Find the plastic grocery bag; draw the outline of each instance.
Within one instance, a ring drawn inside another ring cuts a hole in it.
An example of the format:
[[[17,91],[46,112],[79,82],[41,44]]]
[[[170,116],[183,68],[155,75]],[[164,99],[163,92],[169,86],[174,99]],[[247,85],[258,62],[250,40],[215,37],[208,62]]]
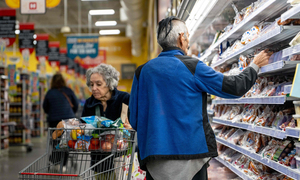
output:
[[[146,180],[146,171],[141,170],[140,167],[138,160],[137,153],[135,153],[132,167],[131,180]],[[119,174],[118,179],[127,179],[128,174],[129,170],[129,166],[125,166],[125,165],[130,163],[131,155],[132,154],[125,156],[125,162],[123,162],[124,174],[123,173]],[[122,175],[124,176],[123,178],[121,177]],[[117,171],[116,174],[118,174]],[[122,158],[124,157],[119,157]]]

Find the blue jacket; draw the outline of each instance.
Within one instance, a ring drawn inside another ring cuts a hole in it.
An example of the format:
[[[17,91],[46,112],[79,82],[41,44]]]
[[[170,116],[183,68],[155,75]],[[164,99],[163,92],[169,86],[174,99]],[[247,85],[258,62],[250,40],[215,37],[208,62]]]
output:
[[[226,76],[216,71],[197,59],[186,56],[182,50],[174,47],[163,51],[158,57],[137,68],[135,72],[130,98],[130,102],[129,106],[130,112],[130,123],[137,132],[138,142],[141,160],[141,166],[143,166],[149,161],[156,159],[168,159],[181,160],[194,159],[218,156],[217,148],[214,134],[207,117],[207,93],[219,96],[225,98],[236,98],[241,96],[249,90],[257,78],[257,72],[251,67],[247,68],[239,76]]]
[[[43,104],[43,108],[45,112],[47,115],[47,121],[50,122],[56,122],[60,121],[64,119],[74,118],[76,113],[78,109],[78,101],[74,93],[71,89],[67,87],[63,87],[61,90],[62,91],[68,96],[74,106],[72,110],[70,104],[67,99],[59,89],[50,89],[47,93],[44,100]]]
[[[107,107],[105,112],[103,111],[103,107],[101,101],[96,99],[95,99],[93,95],[89,98],[86,101],[83,109],[82,116],[82,117],[89,116],[94,116],[95,114],[95,108],[98,104],[100,106],[100,110],[101,116],[107,117],[108,119],[115,120],[121,116],[122,107],[122,103],[123,103],[127,105],[129,104],[129,100],[130,96],[127,92],[123,92],[118,90],[115,88],[112,93],[112,97],[107,102]]]

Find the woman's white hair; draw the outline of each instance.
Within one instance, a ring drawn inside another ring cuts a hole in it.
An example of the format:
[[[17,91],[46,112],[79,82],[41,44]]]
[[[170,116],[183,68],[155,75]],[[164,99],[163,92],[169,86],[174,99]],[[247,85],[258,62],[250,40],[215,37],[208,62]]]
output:
[[[177,40],[180,33],[184,33],[184,37],[187,38],[187,34],[188,30],[184,22],[177,18],[173,17],[174,18],[170,17],[172,18],[167,18],[161,21],[167,21],[165,22],[159,23],[159,26],[157,32],[157,39],[160,46],[164,49],[168,48],[169,47],[177,47]]]
[[[92,68],[89,68],[86,73],[86,83],[89,88],[90,86],[90,78],[92,74],[97,73],[102,76],[107,85],[107,86],[110,90],[114,90],[114,88],[116,88],[118,84],[119,78],[120,73],[112,66],[107,64],[101,64],[97,66]]]

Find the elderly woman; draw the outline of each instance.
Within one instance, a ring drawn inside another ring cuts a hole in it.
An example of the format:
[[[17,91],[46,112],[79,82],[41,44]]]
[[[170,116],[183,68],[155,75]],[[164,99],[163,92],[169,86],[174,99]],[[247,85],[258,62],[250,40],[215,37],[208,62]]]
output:
[[[115,120],[121,116],[122,106],[123,103],[127,105],[129,104],[130,95],[126,92],[118,91],[116,87],[117,87],[119,79],[119,72],[115,68],[110,65],[105,64],[101,64],[93,68],[88,69],[86,75],[86,84],[90,89],[92,93],[91,97],[87,99],[82,112],[82,117],[88,116],[92,116],[96,115],[105,117],[112,120]],[[113,159],[111,158],[104,163],[109,166],[97,166],[93,169],[97,173],[113,169]],[[112,153],[102,154],[100,155],[96,153],[92,152],[91,155],[91,166],[98,162],[106,157]],[[106,179],[110,178],[115,179],[115,175],[111,172],[112,173],[105,173],[97,179]],[[131,127],[128,122],[123,125],[127,128]]]

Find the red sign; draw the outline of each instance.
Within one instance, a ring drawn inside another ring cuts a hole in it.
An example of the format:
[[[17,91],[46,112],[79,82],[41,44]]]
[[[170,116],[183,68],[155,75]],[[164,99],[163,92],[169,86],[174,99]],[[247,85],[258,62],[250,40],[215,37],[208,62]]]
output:
[[[19,49],[22,54],[22,52],[24,49],[28,49],[30,53],[31,54],[34,50],[34,43],[33,45],[34,37],[33,39],[34,33],[34,23],[20,23],[19,26],[20,31],[19,38]]]
[[[98,52],[98,56],[96,58],[92,58],[88,56],[88,57],[78,60],[78,62],[82,68],[86,69],[97,66],[98,65],[102,63],[106,63],[106,50],[99,50]]]
[[[29,9],[32,10],[36,10],[37,8],[37,3],[35,2],[30,2],[29,5]]]
[[[48,57],[49,55],[48,59],[49,63],[52,67],[56,66],[59,67],[60,63],[59,59],[60,59],[59,55],[60,56],[59,50],[60,42],[58,41],[54,41],[56,42],[49,42],[49,50]]]
[[[49,40],[49,35],[47,34],[36,34],[36,42],[37,40],[36,49],[36,57],[39,62],[39,60],[42,56],[43,57],[47,60],[48,60],[48,54],[49,48],[48,44],[49,44],[48,38]]]
[[[7,47],[11,46],[15,42],[16,36],[15,32],[16,18],[16,10],[14,9],[0,9],[0,25],[1,23],[0,30],[0,38],[4,39],[5,42],[6,40],[6,45]]]

